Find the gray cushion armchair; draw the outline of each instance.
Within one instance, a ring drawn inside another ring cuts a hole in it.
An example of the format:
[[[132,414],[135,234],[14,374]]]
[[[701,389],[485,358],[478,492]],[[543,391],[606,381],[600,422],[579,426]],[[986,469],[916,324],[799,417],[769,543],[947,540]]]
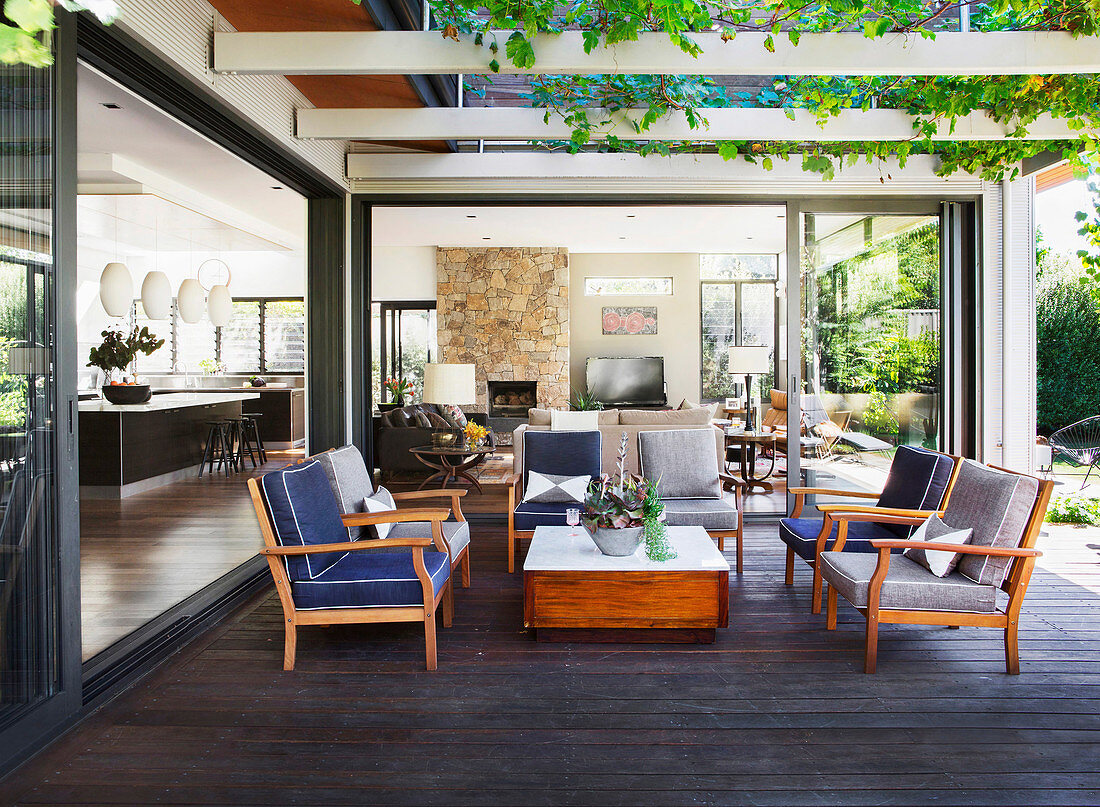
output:
[[[714,448],[713,436],[708,430],[684,429],[677,430],[642,431],[638,434],[641,475],[658,483],[658,491],[665,506],[665,521],[670,526],[702,526],[713,537],[717,538],[719,549],[724,549],[724,538],[736,538],[736,571],[742,572],[743,544],[742,507],[742,482],[720,471]],[[732,503],[722,495],[726,488],[733,488],[736,497]]]
[[[869,522],[913,526],[924,523],[925,517],[869,512],[833,512],[839,530],[832,550],[820,554],[820,572],[829,587],[827,601],[827,629],[836,629],[838,596],[843,596],[866,617],[865,673],[876,672],[879,623],[904,623],[928,625],[1000,627],[1004,632],[1006,668],[1011,675],[1020,672],[1017,633],[1019,614],[1036,558],[1042,554],[1034,548],[1054,483],[962,459],[942,521],[948,528],[973,530],[970,544],[962,544],[892,538],[871,540],[874,554],[843,552],[850,525]],[[955,553],[959,558],[956,568],[940,578],[915,560],[890,553],[906,549]],[[1008,592],[1008,606],[1001,610],[997,604],[997,590]]]

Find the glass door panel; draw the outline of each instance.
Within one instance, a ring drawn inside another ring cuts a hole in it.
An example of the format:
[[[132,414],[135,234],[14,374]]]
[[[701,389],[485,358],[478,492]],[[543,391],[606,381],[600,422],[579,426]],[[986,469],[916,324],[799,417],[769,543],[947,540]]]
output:
[[[801,271],[802,332],[801,395],[802,423],[801,476],[805,485],[880,492],[897,445],[940,448],[942,390],[940,216],[932,214],[875,215],[807,212],[802,216]]]

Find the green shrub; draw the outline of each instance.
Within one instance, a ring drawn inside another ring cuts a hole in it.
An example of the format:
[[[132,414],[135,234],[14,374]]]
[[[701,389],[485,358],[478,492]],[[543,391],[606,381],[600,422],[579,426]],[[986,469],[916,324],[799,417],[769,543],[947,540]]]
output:
[[[1044,520],[1051,523],[1082,524],[1088,524],[1093,525],[1100,524],[1100,500],[1077,495],[1069,495],[1052,497]]]
[[[1088,288],[1079,283],[1070,281],[1052,284],[1041,292],[1037,301],[1037,382],[1038,424],[1040,432],[1047,434],[1089,416],[1100,414],[1100,313]],[[1012,322],[1005,321],[1005,328],[1012,327]]]

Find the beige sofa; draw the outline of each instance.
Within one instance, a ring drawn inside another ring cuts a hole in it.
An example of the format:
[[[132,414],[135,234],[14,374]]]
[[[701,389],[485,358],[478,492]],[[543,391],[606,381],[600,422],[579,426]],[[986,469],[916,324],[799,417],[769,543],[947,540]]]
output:
[[[722,430],[711,423],[711,416],[707,408],[659,411],[651,410],[606,410],[599,412],[598,424],[602,437],[602,470],[606,473],[614,472],[622,433],[626,432],[628,436],[626,462],[626,471],[640,474],[638,448],[638,432],[645,431],[679,429],[711,429],[714,433],[716,453],[720,468],[724,468],[724,436]],[[520,425],[513,433],[514,473],[521,473],[523,458],[523,435],[526,430],[550,430],[550,409],[530,409],[528,424]]]

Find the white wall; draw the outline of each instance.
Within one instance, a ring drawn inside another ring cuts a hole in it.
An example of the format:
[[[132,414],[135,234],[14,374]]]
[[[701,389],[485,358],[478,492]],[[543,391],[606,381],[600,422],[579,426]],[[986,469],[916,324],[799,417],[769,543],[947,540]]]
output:
[[[435,246],[399,247],[371,246],[371,284],[372,300],[381,302],[390,301],[424,301],[436,299],[436,250]]]
[[[573,389],[585,389],[585,362],[588,357],[625,357],[664,356],[668,402],[675,407],[685,398],[698,402],[701,382],[700,291],[698,254],[692,253],[608,254],[570,253],[570,382]],[[584,280],[586,276],[673,276],[674,295],[669,296],[584,296]],[[657,306],[658,333],[654,335],[602,335],[602,307],[627,305]]]

